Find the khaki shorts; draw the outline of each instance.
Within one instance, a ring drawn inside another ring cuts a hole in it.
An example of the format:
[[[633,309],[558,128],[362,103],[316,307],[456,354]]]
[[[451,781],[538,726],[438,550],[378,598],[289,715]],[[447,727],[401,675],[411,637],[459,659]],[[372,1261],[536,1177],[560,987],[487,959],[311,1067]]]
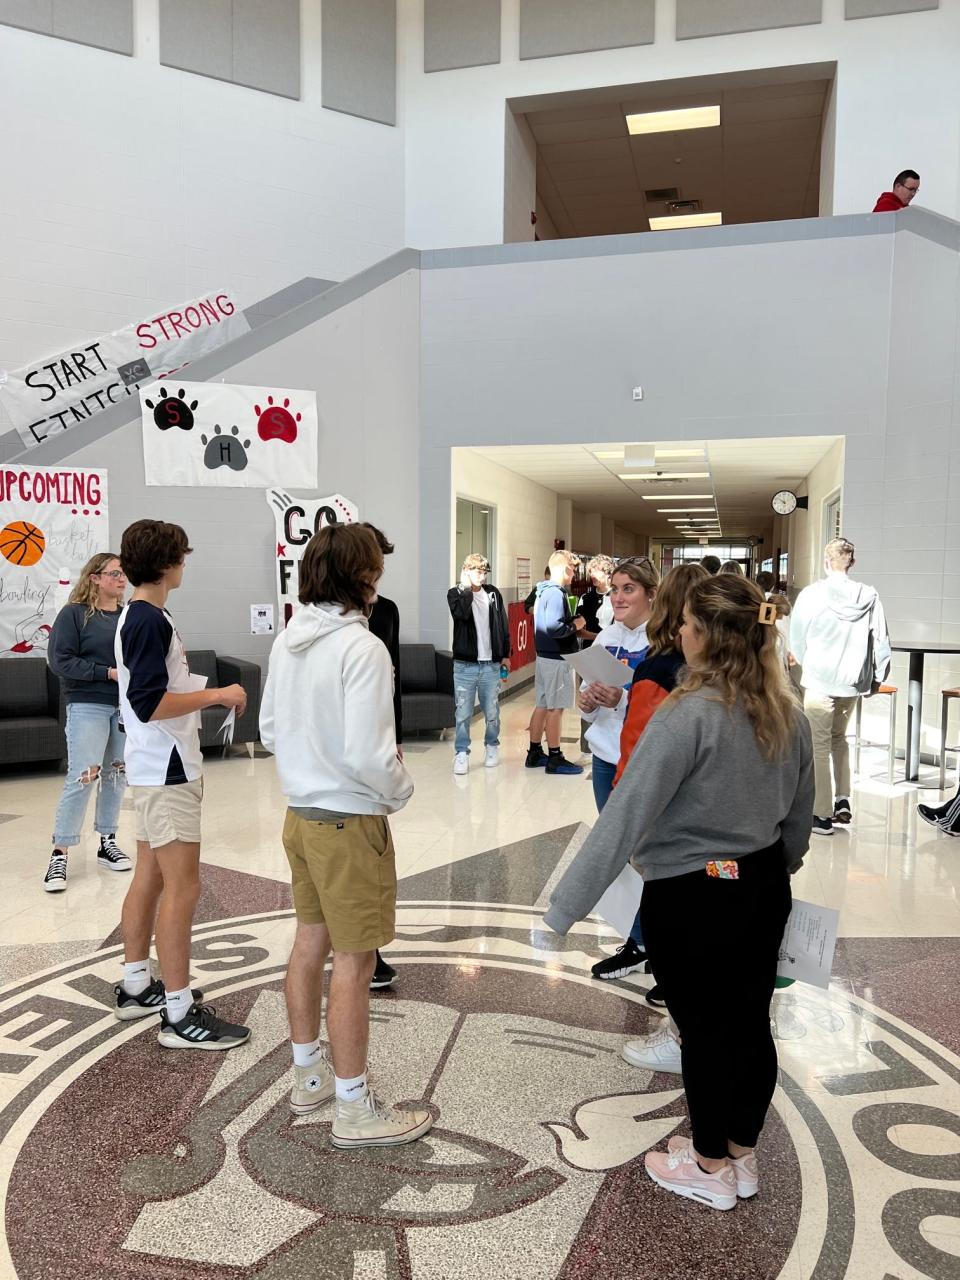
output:
[[[572,708],[574,704],[574,685],[573,670],[562,658],[556,660],[537,656],[535,666],[535,708],[554,710]]]
[[[344,820],[324,822],[307,820],[288,810],[283,831],[283,842],[292,873],[293,896],[297,919],[309,924],[325,923],[335,952],[370,952],[388,944],[395,937],[396,874],[394,845],[386,817],[362,814]]]
[[[148,843],[154,850],[175,841],[198,844],[201,839],[201,803],[203,791],[203,779],[176,785],[148,786],[132,786],[136,840]]]

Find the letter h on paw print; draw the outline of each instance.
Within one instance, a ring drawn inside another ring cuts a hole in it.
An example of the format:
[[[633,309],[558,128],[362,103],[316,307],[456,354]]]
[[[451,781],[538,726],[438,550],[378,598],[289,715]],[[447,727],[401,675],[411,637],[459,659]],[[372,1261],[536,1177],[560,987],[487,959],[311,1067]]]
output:
[[[203,461],[206,468],[213,470],[225,466],[234,471],[242,471],[247,467],[249,459],[246,451],[250,445],[250,440],[243,441],[239,440],[239,428],[234,424],[229,435],[223,434],[219,424],[215,424],[213,436],[209,438],[205,435],[201,435],[201,442],[205,447]]]

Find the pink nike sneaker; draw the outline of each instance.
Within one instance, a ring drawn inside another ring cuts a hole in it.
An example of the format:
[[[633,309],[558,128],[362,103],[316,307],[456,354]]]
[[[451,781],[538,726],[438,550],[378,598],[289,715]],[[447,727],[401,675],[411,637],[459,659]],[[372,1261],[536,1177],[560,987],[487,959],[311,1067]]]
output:
[[[733,1169],[737,1186],[737,1197],[743,1199],[750,1198],[757,1194],[759,1189],[759,1177],[757,1161],[755,1153],[751,1152],[739,1158],[728,1156],[729,1165]],[[676,1135],[668,1139],[668,1152],[674,1152],[690,1145],[690,1138]]]
[[[647,1153],[644,1162],[648,1176],[661,1187],[678,1195],[723,1211],[732,1210],[737,1204],[737,1184],[733,1169],[728,1165],[713,1174],[705,1173],[700,1167],[689,1145],[672,1151]]]

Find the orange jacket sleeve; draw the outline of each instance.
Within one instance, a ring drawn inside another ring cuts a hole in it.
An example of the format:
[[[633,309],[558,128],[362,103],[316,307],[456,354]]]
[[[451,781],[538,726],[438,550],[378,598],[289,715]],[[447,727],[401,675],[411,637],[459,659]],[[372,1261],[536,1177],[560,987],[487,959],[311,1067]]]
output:
[[[642,679],[632,686],[629,694],[628,707],[620,737],[620,757],[613,785],[616,786],[639,739],[656,710],[669,696],[670,691],[654,680]]]

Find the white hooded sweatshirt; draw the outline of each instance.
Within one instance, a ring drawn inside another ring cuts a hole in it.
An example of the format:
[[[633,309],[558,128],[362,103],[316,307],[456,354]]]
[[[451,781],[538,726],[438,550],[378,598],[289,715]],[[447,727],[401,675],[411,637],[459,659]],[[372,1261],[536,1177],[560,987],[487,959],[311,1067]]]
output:
[[[274,753],[281,787],[292,807],[324,809],[344,813],[383,815],[402,809],[414,791],[413,781],[398,758],[393,705],[393,671],[388,651],[381,641],[369,632],[366,617],[354,610],[343,615],[340,604],[302,605],[273,644],[260,714],[260,735],[265,746]]]
[[[581,712],[582,719],[590,724],[585,736],[592,754],[611,764],[618,764],[620,756],[620,737],[627,708],[629,691],[632,681],[633,672],[646,655],[649,647],[647,639],[647,622],[641,623],[638,627],[631,629],[621,622],[615,622],[597,634],[594,644],[605,647],[609,653],[624,665],[624,686],[619,704],[613,708],[602,706],[591,712]]]
[[[790,650],[802,668],[802,687],[813,693],[836,697],[851,697],[870,692],[873,682],[882,682],[889,672],[891,652],[883,609],[875,588],[850,579],[844,571],[829,571],[826,578],[802,589],[790,617]],[[872,662],[868,663],[872,634]]]

